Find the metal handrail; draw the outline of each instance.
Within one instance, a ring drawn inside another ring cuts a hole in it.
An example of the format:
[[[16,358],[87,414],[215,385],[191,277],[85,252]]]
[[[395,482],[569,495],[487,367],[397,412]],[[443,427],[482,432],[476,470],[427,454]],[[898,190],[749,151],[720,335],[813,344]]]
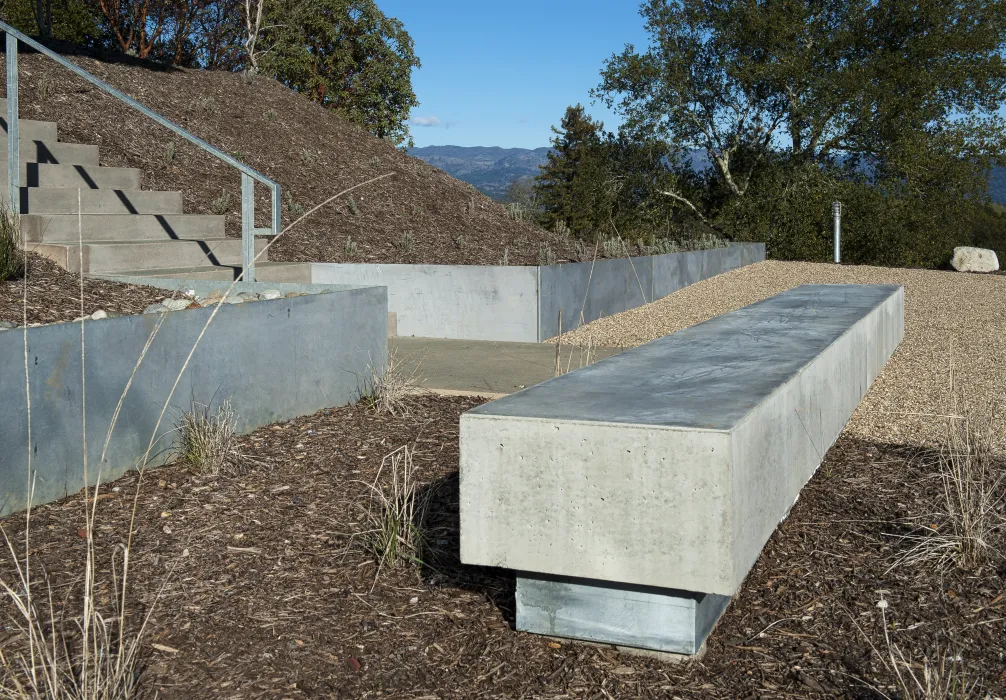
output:
[[[281,189],[279,184],[228,154],[220,150],[128,96],[4,22],[0,20],[0,31],[6,32],[6,47],[8,174],[10,205],[14,214],[20,214],[20,176],[18,97],[18,40],[45,55],[105,92],[227,164],[239,170],[242,175],[242,257],[244,281],[254,282],[254,236],[259,235],[277,235],[281,230]],[[254,228],[254,184],[256,180],[270,188],[272,212],[270,228],[258,229]]]

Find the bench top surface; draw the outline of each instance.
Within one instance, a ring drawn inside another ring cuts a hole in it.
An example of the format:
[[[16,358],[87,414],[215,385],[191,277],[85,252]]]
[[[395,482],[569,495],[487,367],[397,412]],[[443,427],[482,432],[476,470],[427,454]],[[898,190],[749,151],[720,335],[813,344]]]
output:
[[[803,285],[743,308],[709,320],[471,410],[471,415],[620,423],[728,431],[775,390],[787,382],[843,334],[902,288],[895,285]]]

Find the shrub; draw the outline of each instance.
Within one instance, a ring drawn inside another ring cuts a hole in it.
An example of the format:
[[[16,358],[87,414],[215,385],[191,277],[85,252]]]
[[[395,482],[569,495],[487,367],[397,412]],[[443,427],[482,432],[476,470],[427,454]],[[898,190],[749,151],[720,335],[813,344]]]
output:
[[[226,190],[222,190],[220,196],[211,202],[211,211],[216,215],[223,215],[229,212],[231,207],[231,195]]]
[[[1006,520],[1003,507],[1006,500],[1006,467],[997,453],[994,441],[999,427],[991,408],[980,415],[962,401],[956,401],[953,410],[946,420],[946,431],[940,450],[934,457],[935,477],[942,486],[940,497],[920,534],[899,537],[911,544],[911,548],[896,561],[892,568],[905,564],[933,565],[940,569],[956,566],[965,569],[973,569],[1001,557],[1001,548]]]
[[[344,246],[344,254],[348,257],[352,257],[356,255],[358,251],[358,247],[356,242],[354,242],[350,236],[347,236]]]
[[[405,231],[400,236],[395,243],[395,247],[400,251],[407,254],[413,249],[415,241],[414,234],[410,231]]]
[[[205,475],[218,476],[228,464],[234,452],[234,444],[236,421],[236,415],[228,399],[218,406],[214,412],[209,404],[200,404],[194,401],[190,411],[183,413],[176,427],[179,434],[177,450],[179,457]]]
[[[24,252],[21,247],[20,217],[5,206],[0,206],[0,282],[17,278],[24,272]]]
[[[384,457],[373,483],[369,484],[370,503],[367,512],[367,519],[370,529],[360,534],[368,549],[376,558],[378,565],[378,577],[383,569],[396,567],[405,563],[421,565],[424,547],[424,537],[420,524],[424,516],[426,501],[418,498],[416,471],[409,446],[403,446]],[[382,486],[380,478],[390,470],[390,483]]]
[[[512,202],[506,205],[506,211],[509,218],[515,221],[526,221],[531,219],[529,210],[522,204],[516,202]]]
[[[421,391],[419,384],[421,380],[418,378],[421,362],[409,372],[403,368],[404,361],[396,352],[389,349],[387,361],[384,367],[371,366],[361,393],[361,400],[378,413],[400,416],[409,415],[411,408],[410,399]]]
[[[305,210],[303,205],[296,202],[293,198],[289,190],[286,190],[284,196],[286,208],[291,215],[295,217],[299,217],[303,215]]]

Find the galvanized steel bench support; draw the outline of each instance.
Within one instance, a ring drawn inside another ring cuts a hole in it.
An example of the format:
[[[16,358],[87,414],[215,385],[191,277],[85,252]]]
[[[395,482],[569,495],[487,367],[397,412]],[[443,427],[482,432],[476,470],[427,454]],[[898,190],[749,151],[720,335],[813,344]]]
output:
[[[877,285],[805,285],[469,411],[460,423],[460,498],[461,560],[467,564],[509,568],[517,571],[517,627],[527,631],[686,654],[696,653],[806,483],[903,337],[903,288]]]

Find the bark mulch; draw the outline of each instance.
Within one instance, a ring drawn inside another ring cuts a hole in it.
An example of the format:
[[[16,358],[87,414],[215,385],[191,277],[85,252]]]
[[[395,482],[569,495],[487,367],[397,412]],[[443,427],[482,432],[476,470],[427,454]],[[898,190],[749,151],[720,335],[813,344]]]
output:
[[[535,265],[547,248],[561,261],[582,257],[569,239],[524,221],[513,221],[502,206],[472,187],[411,156],[269,78],[226,72],[168,68],[126,57],[109,56],[98,59],[70,46],[58,45],[53,48],[106,82],[276,181],[283,187],[283,225],[347,188],[388,173],[395,174],[331,203],[288,233],[268,251],[272,261],[361,262],[496,265],[505,257],[511,265]],[[186,213],[226,213],[228,235],[240,236],[241,174],[44,57],[26,52],[19,61],[21,117],[57,122],[61,141],[100,145],[101,165],[141,168],[143,189],[182,191]],[[260,185],[256,188],[258,226],[269,224],[270,194]]]
[[[163,698],[477,698],[481,697],[606,698],[705,698],[898,697],[873,645],[886,655],[879,600],[885,600],[889,634],[908,659],[944,663],[994,696],[1006,691],[1006,589],[1003,569],[937,572],[917,567],[889,568],[907,546],[893,535],[910,532],[904,520],[926,514],[940,487],[904,448],[842,437],[773,537],[712,636],[704,659],[685,664],[514,632],[513,573],[458,564],[458,417],[476,398],[417,398],[410,417],[379,416],[364,406],[348,406],[260,429],[241,439],[242,471],[224,478],[199,477],[180,465],[149,471],[140,489],[132,566],[133,625],[162,589],[145,643],[145,689]],[[425,526],[433,546],[427,569],[400,568],[375,577],[376,565],[354,535],[363,529],[368,487],[384,455],[405,444],[413,445],[425,488],[433,492]],[[79,588],[83,499],[80,495],[33,511],[32,557],[58,583],[57,600]],[[107,582],[113,549],[124,540],[137,476],[131,473],[103,491],[96,537]],[[15,543],[23,536],[24,517],[11,515],[2,524]],[[98,602],[109,605],[107,584]],[[2,563],[0,573],[10,576],[10,562]]]
[[[81,297],[80,276],[62,268],[52,261],[35,254],[28,254],[24,273],[21,277],[0,282],[0,320],[22,326],[27,312],[27,324],[44,324],[71,321],[81,316]],[[89,315],[101,309],[110,314],[124,315],[142,313],[146,307],[165,298],[165,291],[157,288],[127,284],[85,277],[83,291],[83,315]],[[23,301],[27,297],[26,309]]]

